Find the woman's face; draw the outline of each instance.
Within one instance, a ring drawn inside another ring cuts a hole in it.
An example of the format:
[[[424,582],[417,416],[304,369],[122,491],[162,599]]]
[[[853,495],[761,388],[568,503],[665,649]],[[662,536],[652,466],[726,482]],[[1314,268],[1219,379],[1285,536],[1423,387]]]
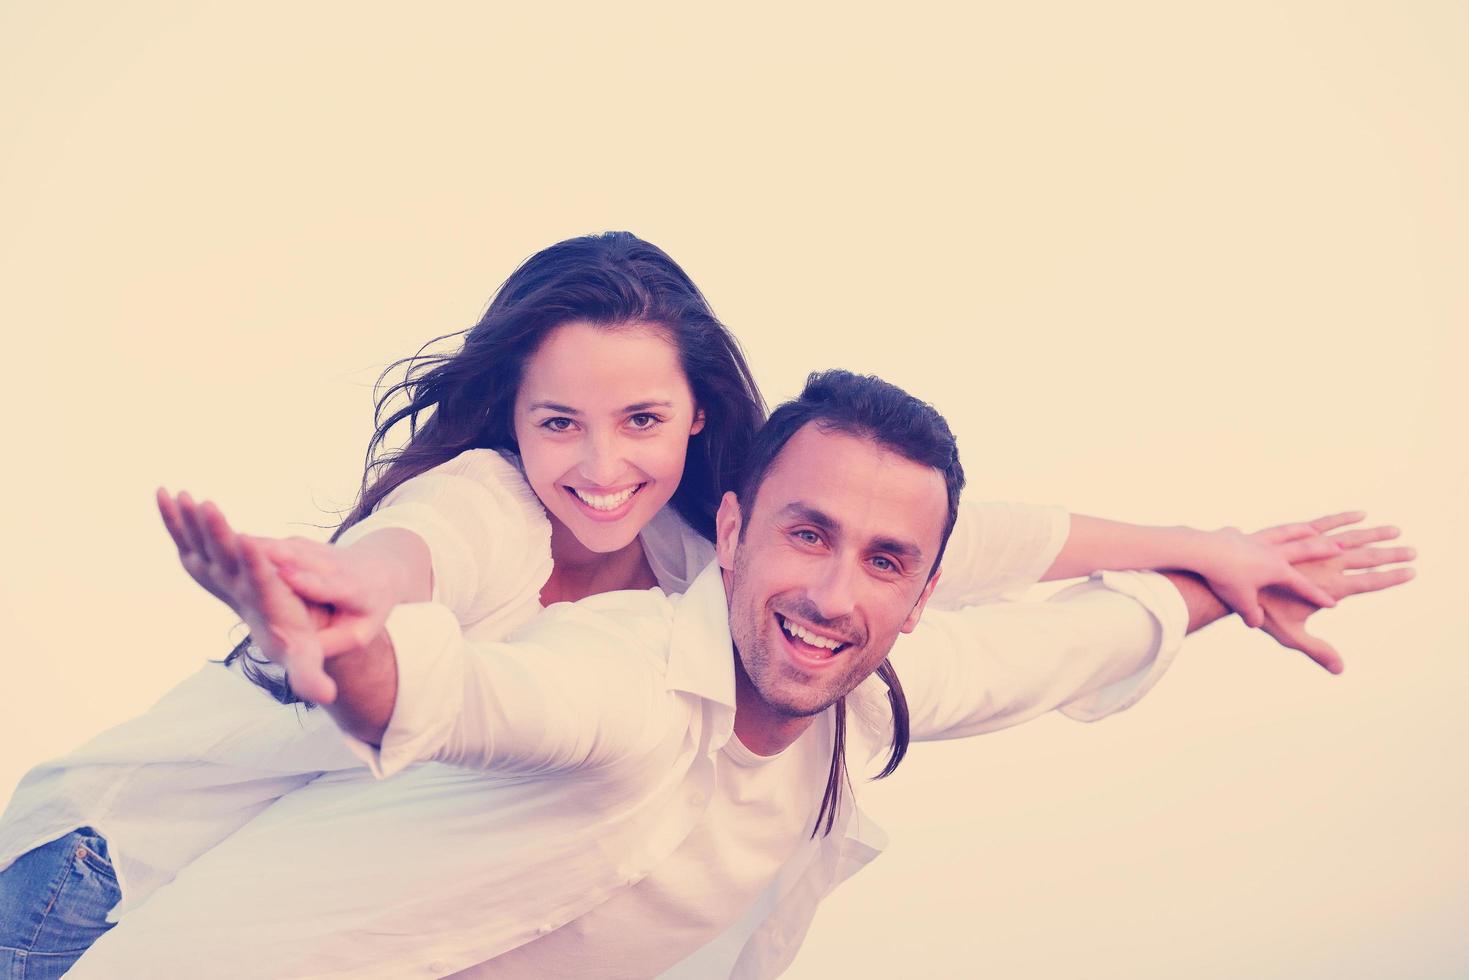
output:
[[[515,405],[515,433],[528,482],[548,510],[553,524],[563,525],[589,552],[610,553],[629,545],[675,491],[681,478],[690,436],[704,428],[703,413],[697,409],[675,347],[661,327],[639,324],[610,328],[573,321],[554,329],[528,361]]]

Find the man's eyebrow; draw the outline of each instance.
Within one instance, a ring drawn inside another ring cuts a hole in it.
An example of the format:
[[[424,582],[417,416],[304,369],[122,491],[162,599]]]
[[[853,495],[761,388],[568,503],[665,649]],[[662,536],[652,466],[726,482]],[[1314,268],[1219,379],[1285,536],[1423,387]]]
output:
[[[797,501],[786,505],[780,512],[781,516],[794,519],[815,525],[829,532],[836,532],[840,530],[839,523],[823,512],[803,502]]]
[[[908,562],[920,562],[923,557],[922,551],[917,545],[892,538],[876,538],[870,543],[871,550],[887,552]]]

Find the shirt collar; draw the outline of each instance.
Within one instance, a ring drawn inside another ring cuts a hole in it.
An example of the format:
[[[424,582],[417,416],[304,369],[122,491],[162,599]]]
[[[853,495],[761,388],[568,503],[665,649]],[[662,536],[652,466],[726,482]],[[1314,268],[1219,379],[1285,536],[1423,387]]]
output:
[[[717,561],[712,561],[697,576],[675,609],[666,680],[669,689],[684,691],[733,709],[735,705],[734,650],[729,629],[728,606],[721,570]]]

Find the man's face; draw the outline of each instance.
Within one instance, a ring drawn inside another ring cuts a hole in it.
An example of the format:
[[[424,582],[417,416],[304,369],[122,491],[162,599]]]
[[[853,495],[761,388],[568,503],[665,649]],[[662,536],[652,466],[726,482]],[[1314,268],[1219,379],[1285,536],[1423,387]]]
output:
[[[795,738],[817,714],[849,692],[882,663],[899,633],[912,630],[936,579],[928,579],[947,516],[947,492],[941,472],[906,459],[864,438],[807,424],[790,439],[760,484],[753,507],[743,511],[732,494],[727,494],[718,513],[719,555],[730,597],[730,627],[738,653],[739,709],[736,728],[750,749],[761,752],[759,733],[774,730]],[[777,751],[788,737],[766,747]]]

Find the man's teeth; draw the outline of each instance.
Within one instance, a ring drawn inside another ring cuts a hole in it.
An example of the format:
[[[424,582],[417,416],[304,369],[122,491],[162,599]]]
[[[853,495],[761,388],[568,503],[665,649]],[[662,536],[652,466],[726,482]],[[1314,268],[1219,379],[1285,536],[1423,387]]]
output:
[[[780,617],[782,627],[787,633],[809,645],[833,651],[845,645],[841,641],[817,635],[784,617]]]
[[[642,485],[636,485],[610,495],[599,495],[586,493],[576,488],[570,488],[577,498],[593,509],[603,511],[614,510],[629,499]]]

